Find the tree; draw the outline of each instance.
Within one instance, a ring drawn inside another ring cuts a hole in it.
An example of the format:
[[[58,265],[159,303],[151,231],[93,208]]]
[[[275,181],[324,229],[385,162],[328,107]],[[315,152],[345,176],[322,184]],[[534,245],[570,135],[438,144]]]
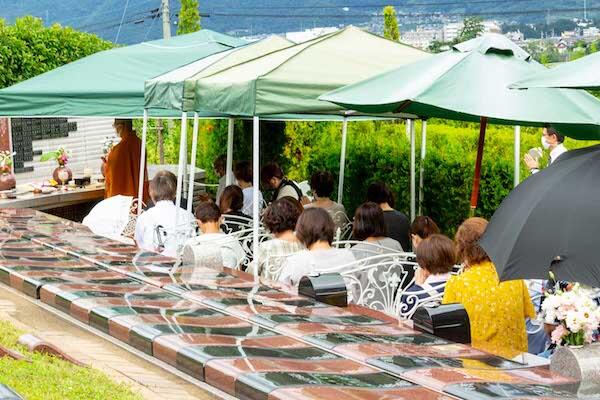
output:
[[[0,19],[0,88],[7,87],[17,83],[97,52],[111,48],[113,44],[92,34],[77,31],[68,27],[63,27],[57,24],[47,27],[43,23],[41,19],[29,16],[16,19],[15,25],[7,25]]]
[[[466,17],[463,22],[463,27],[459,35],[456,40],[457,43],[461,42],[475,38],[480,35],[484,32],[484,27],[482,19],[479,17]]]
[[[183,34],[195,32],[201,29],[200,20],[199,7],[198,0],[181,0],[181,8],[179,14],[177,34]]]
[[[395,10],[393,6],[387,6],[383,8],[384,24],[384,37],[391,40],[398,41],[400,40],[400,33],[398,25],[397,15]]]

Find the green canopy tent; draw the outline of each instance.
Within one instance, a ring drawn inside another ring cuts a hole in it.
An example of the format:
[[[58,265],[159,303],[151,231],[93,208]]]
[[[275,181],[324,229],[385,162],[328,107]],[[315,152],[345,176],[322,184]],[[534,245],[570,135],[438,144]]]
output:
[[[536,89],[525,91],[510,90],[507,86],[523,77],[546,69],[532,59],[527,53],[502,35],[488,34],[481,37],[456,45],[448,51],[367,80],[324,94],[320,99],[351,109],[369,113],[393,112],[408,112],[424,118],[431,117],[476,122],[480,122],[480,133],[471,200],[471,208],[475,210],[478,199],[480,171],[487,123],[515,125],[542,126],[546,123],[552,123],[566,135],[579,139],[600,139],[600,102],[589,94],[570,90]]]
[[[13,117],[70,117],[101,116],[130,118],[142,116],[144,108],[144,82],[151,78],[206,57],[248,43],[239,39],[208,30],[202,30],[194,33],[103,51],[65,65],[7,88],[0,90],[0,116]],[[152,115],[165,117],[179,115],[171,110],[148,110]]]
[[[516,89],[537,88],[560,88],[587,89],[591,90],[600,89],[600,53],[594,53],[574,61],[568,62],[542,72],[534,74],[511,85],[510,88]]]
[[[183,111],[208,112],[224,114],[234,118],[253,118],[253,185],[259,187],[259,157],[258,153],[259,133],[259,119],[322,119],[341,118],[343,123],[341,169],[343,169],[348,114],[341,107],[317,101],[317,97],[328,91],[375,75],[397,66],[415,61],[428,56],[425,52],[399,43],[391,41],[353,27],[348,27],[336,32],[250,60],[209,75],[201,74],[186,81],[182,86],[191,90],[182,97],[181,107]],[[163,103],[150,93],[147,97],[146,106],[150,108]],[[255,190],[254,215],[258,216],[258,192]],[[254,219],[254,235],[258,237],[258,218]],[[254,246],[258,246],[258,240],[254,239]],[[172,106],[172,102],[168,100],[167,105]],[[339,196],[343,189],[340,184]]]

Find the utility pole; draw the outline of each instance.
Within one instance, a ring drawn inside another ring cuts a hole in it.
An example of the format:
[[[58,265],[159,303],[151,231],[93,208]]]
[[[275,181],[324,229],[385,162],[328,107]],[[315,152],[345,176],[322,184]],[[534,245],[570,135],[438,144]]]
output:
[[[163,27],[163,39],[167,39],[171,37],[170,13],[169,8],[169,0],[162,0],[161,5],[161,11]],[[157,134],[157,142],[158,148],[159,162],[161,165],[165,163],[164,150],[164,138],[163,131],[164,127],[163,124],[162,119],[158,118],[156,122]],[[171,124],[168,120],[168,128],[171,128]]]
[[[584,21],[588,22],[587,21],[587,0],[584,0]]]

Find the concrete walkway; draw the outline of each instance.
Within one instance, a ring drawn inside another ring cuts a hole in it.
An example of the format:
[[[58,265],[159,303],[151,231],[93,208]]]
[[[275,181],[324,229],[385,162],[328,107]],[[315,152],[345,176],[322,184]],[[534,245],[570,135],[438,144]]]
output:
[[[116,381],[127,383],[147,400],[184,399],[198,399],[205,400],[219,399],[216,395],[212,394],[161,368],[134,355],[114,344],[52,314],[25,298],[20,294],[0,284],[0,319],[8,321],[18,328],[35,335],[57,346],[76,359],[102,371]]]

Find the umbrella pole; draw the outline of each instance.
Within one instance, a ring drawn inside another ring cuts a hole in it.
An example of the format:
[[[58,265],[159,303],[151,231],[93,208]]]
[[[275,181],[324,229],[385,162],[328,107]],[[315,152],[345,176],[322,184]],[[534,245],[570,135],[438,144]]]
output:
[[[140,167],[139,171],[138,194],[138,198],[137,213],[138,215],[142,212],[143,192],[145,175],[146,149],[147,136],[148,122],[148,113],[147,109],[144,109],[143,114],[142,140],[141,147]]]
[[[176,206],[179,208],[181,205],[182,189],[183,185],[184,167],[187,157],[186,153],[187,129],[187,116],[186,112],[182,112],[181,121],[180,139],[179,156],[178,170],[177,179],[177,183]]]
[[[514,129],[514,188],[518,185],[520,181],[520,126],[515,126]]]
[[[233,168],[233,146],[234,132],[234,128],[235,118],[229,118],[228,123],[228,137],[227,148],[226,171],[226,186],[230,186],[233,182],[233,178],[232,174]]]
[[[424,165],[426,154],[426,142],[427,122],[424,118],[422,121],[421,140],[420,165],[419,188],[419,199],[418,214],[422,216],[422,205],[424,197],[424,191],[423,193],[424,183],[424,173],[425,169]]]
[[[488,118],[486,117],[481,117],[480,122],[480,129],[477,152],[475,170],[473,181],[473,185],[470,206],[471,204],[471,216],[473,216],[478,203],[480,183],[481,169],[485,138]]]
[[[193,134],[191,156],[191,160],[189,168],[188,182],[187,209],[188,212],[192,212],[193,201],[194,195],[194,189],[196,166],[197,149],[198,139],[199,121],[199,117],[197,112],[194,113]]]
[[[415,128],[415,123],[412,119],[407,121],[409,127],[410,141],[410,220],[413,221],[416,217],[415,212],[416,214],[416,163]]]
[[[345,169],[346,150],[347,144],[347,125],[348,121],[346,116],[344,115],[342,125],[342,140],[341,147],[340,166],[338,188],[338,193],[337,202],[342,205],[343,196],[343,192]]]
[[[259,142],[260,144],[259,135],[260,135],[259,128],[259,117],[254,115],[253,120],[253,257],[256,264],[257,268],[254,268],[254,280],[258,283],[258,267],[260,264],[258,248],[259,244],[259,221],[260,217],[259,212],[259,190],[260,186],[259,175]]]

